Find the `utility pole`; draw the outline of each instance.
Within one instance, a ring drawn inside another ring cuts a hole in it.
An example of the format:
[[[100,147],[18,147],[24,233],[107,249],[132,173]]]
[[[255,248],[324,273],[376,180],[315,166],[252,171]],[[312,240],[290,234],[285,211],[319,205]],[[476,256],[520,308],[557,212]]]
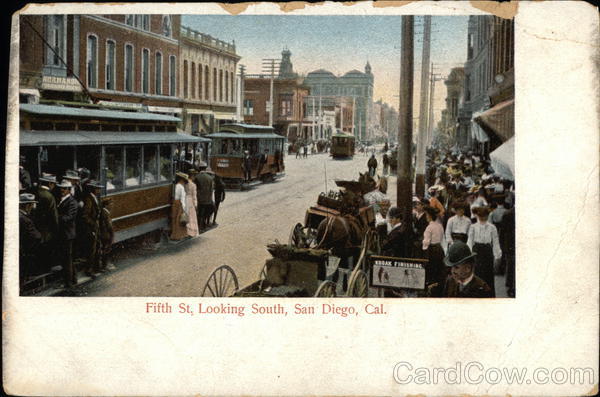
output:
[[[318,111],[319,115],[319,119],[318,131],[319,129],[318,139],[322,139],[323,129],[322,121],[323,116],[322,111],[322,85],[320,85],[319,88],[319,107]]]
[[[432,69],[432,72],[430,86],[430,99],[429,112],[428,119],[429,117],[428,123],[427,144],[429,145],[433,138],[434,122],[433,117],[434,99],[435,85],[436,81],[443,79],[438,74],[434,74]]]
[[[240,71],[240,76],[239,91],[238,95],[239,101],[239,108],[238,121],[243,123],[244,119],[244,92],[245,86],[244,82],[245,78],[245,69],[246,69],[245,65],[239,65]]]
[[[416,195],[423,197],[425,192],[426,143],[428,130],[428,87],[429,73],[431,30],[431,16],[424,16],[424,29],[423,38],[422,61],[420,99],[419,124],[419,134],[417,143],[416,164],[416,170],[415,187]]]
[[[267,73],[270,74],[270,89],[269,112],[269,126],[273,127],[273,115],[274,111],[273,98],[275,72],[279,70],[281,60],[277,59],[263,59],[263,74],[266,68]]]
[[[312,127],[311,140],[314,140],[316,127],[316,116],[315,99],[316,98],[312,97]]]
[[[399,106],[398,155],[397,162],[398,166],[397,177],[397,205],[400,209],[403,215],[405,222],[408,222],[412,215],[412,174],[411,169],[412,161],[412,138],[413,98],[413,78],[414,56],[413,39],[414,41],[414,16],[407,15],[402,17],[401,50],[400,97]]]
[[[355,130],[356,123],[355,119],[356,109],[356,103],[355,96],[352,96],[353,103],[352,114],[352,135],[356,137],[356,128]]]
[[[341,98],[340,103],[340,129],[343,134],[344,132],[343,126],[344,120],[344,109],[345,99],[343,98]]]

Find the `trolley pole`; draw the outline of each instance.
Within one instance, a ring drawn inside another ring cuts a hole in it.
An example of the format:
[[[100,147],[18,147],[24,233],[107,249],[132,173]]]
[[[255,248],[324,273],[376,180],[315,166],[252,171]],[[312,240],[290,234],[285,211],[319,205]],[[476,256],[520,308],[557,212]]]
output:
[[[431,23],[431,16],[424,16],[424,28],[422,58],[421,78],[420,99],[419,122],[419,133],[417,143],[416,172],[415,187],[416,195],[423,197],[425,192],[426,143],[428,132],[428,87],[429,73],[430,51]]]
[[[270,88],[269,111],[269,126],[273,127],[273,120],[274,106],[273,104],[275,71],[279,70],[279,66],[280,60],[278,59],[262,59],[263,74],[265,70],[270,74]]]
[[[398,166],[397,177],[397,205],[402,212],[405,222],[412,218],[412,174],[411,169],[412,161],[412,127],[413,111],[412,107],[413,101],[413,84],[414,50],[413,46],[414,34],[414,16],[402,16],[401,53],[400,93],[399,108],[398,155],[397,162]]]

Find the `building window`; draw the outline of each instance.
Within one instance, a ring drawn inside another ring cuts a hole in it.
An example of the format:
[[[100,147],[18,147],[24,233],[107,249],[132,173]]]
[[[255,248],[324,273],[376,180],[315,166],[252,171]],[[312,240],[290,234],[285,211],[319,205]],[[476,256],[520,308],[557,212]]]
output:
[[[204,99],[206,100],[210,100],[210,73],[210,69],[208,65],[207,64],[204,68],[204,82],[205,90]]]
[[[147,49],[143,49],[142,52],[142,91],[145,95],[149,93],[149,50]]]
[[[225,89],[224,87],[225,93],[225,102],[229,102],[229,80],[228,71],[225,71],[224,79],[225,81]]]
[[[134,59],[133,46],[128,44],[125,47],[125,57],[124,61],[125,77],[124,75],[125,81],[125,91],[132,92],[133,88]]]
[[[279,115],[282,116],[290,116],[292,113],[292,96],[290,95],[284,95],[280,97]]]
[[[223,100],[223,70],[219,70],[218,90],[219,94],[219,102],[222,102]]]
[[[148,31],[150,30],[150,15],[143,15],[142,25],[142,29]]]
[[[184,60],[183,67],[183,94],[184,98],[187,98],[188,96],[188,64],[187,60]]]
[[[55,15],[46,17],[46,40],[50,45],[51,48],[46,47],[45,54],[46,52],[46,65],[49,65],[62,68],[66,68],[61,59],[65,60],[66,43],[65,15]]]
[[[474,34],[470,33],[468,35],[468,50],[467,59],[472,59],[473,55],[473,35]]]
[[[106,59],[105,64],[106,68],[105,75],[105,88],[109,90],[115,90],[115,68],[116,62],[115,53],[116,45],[114,41],[108,40],[106,44]]]
[[[97,37],[89,35],[87,41],[87,55],[86,59],[87,69],[87,86],[91,88],[97,88],[97,59],[98,61],[97,52]]]
[[[253,116],[253,100],[249,99],[245,99],[243,103],[244,104],[243,108],[244,114],[243,112],[244,116]]]
[[[171,96],[175,96],[176,94],[176,57],[174,56],[170,56],[169,61],[169,95]]]
[[[203,93],[202,78],[203,80],[203,68],[202,64],[199,64],[198,67],[198,98],[201,99],[202,99]]]
[[[215,68],[213,68],[213,101],[217,101],[217,69]]]
[[[171,37],[172,35],[172,31],[171,20],[170,16],[166,15],[164,17],[163,15],[162,26],[162,31],[164,36]]]
[[[127,25],[131,26],[135,26],[135,15],[126,15],[125,22]]]
[[[195,79],[196,73],[196,66],[194,62],[192,62],[191,65],[191,97],[194,98],[195,98],[196,94],[196,83]]]
[[[159,51],[155,55],[155,91],[156,95],[162,95],[162,83],[163,79],[162,72],[162,55]]]
[[[230,84],[231,96],[230,94],[231,102],[233,103],[235,102],[234,97],[234,73],[232,72],[230,72]]]

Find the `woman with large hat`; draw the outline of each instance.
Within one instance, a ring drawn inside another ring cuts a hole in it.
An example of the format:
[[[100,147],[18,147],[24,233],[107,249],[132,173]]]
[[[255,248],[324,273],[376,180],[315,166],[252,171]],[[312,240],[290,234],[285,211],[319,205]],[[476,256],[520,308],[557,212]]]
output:
[[[186,194],[184,185],[188,183],[189,178],[188,175],[182,172],[177,172],[175,175],[175,191],[171,211],[171,228],[170,239],[176,241],[181,240],[188,237],[187,226],[189,219],[186,209]]]
[[[485,281],[491,287],[493,296],[495,296],[494,279],[494,262],[500,260],[502,256],[497,229],[494,225],[488,222],[488,217],[491,211],[490,207],[475,207],[473,211],[477,218],[477,222],[471,225],[468,232],[468,237],[467,244],[472,251],[477,254],[476,263],[475,274]]]
[[[185,184],[186,200],[186,208],[188,216],[188,222],[186,226],[188,235],[191,237],[195,237],[199,235],[199,231],[198,226],[196,208],[197,210],[197,189],[196,185],[193,181],[193,179],[198,173],[197,169],[192,168],[188,171],[189,175],[187,184]]]
[[[427,227],[424,232],[422,246],[422,250],[426,252],[426,257],[429,261],[426,268],[426,284],[438,282],[443,282],[447,274],[443,262],[445,254],[442,245],[444,241],[444,230],[442,225],[437,220],[439,211],[435,208],[427,205],[424,210],[428,223]]]

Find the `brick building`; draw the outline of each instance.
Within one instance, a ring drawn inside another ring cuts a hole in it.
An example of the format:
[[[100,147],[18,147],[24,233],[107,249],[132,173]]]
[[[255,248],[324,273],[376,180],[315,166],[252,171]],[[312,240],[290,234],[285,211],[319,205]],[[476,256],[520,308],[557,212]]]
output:
[[[179,94],[178,68],[180,16],[176,15],[54,15],[34,16],[22,16],[21,27],[21,87],[41,90],[42,99],[75,101],[86,100],[86,91],[96,103],[135,108],[148,107],[148,111],[173,114],[181,113]],[[38,36],[39,32],[49,45],[45,45]],[[81,87],[75,76],[79,78],[85,89]]]
[[[274,105],[273,126],[277,134],[287,137],[292,144],[312,122],[306,119],[307,115],[305,103],[305,99],[310,93],[308,87],[302,86],[302,80],[298,78],[281,78],[275,77],[273,84],[273,99]],[[262,125],[269,125],[270,77],[265,75],[247,75],[244,79],[244,98],[242,111],[244,122]]]
[[[183,129],[187,132],[194,134],[205,134],[215,131],[221,123],[234,121],[236,117],[236,111],[238,100],[238,93],[236,89],[236,69],[240,56],[236,55],[235,44],[222,41],[184,26],[180,33],[180,51],[181,65],[179,73],[179,78],[182,83],[183,117]]]

